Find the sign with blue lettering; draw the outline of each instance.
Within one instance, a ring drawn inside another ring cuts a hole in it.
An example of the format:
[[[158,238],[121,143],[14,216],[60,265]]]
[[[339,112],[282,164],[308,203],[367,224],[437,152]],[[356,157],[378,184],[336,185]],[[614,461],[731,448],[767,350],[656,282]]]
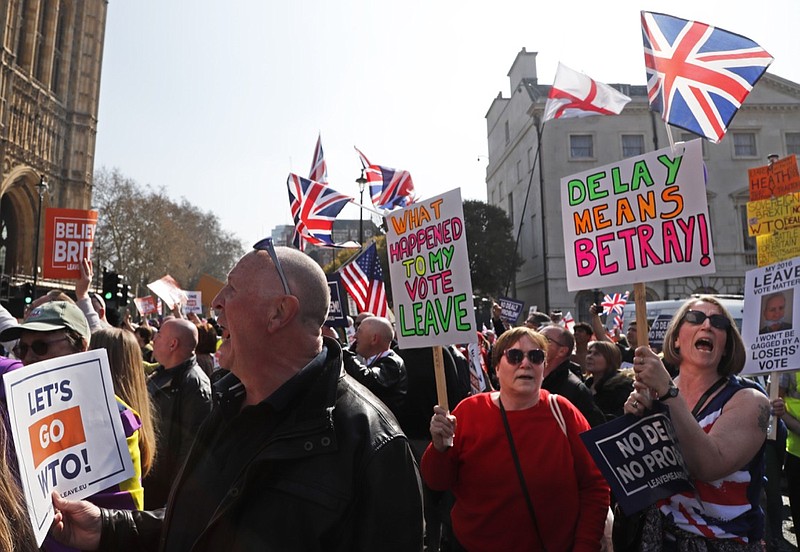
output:
[[[347,327],[348,305],[344,293],[342,292],[338,274],[327,275],[328,284],[330,291],[330,305],[325,325],[332,327]]]
[[[655,402],[653,413],[641,418],[629,414],[585,432],[580,436],[608,483],[625,515],[631,515],[662,499],[693,488],[675,437],[674,429],[665,406]]]

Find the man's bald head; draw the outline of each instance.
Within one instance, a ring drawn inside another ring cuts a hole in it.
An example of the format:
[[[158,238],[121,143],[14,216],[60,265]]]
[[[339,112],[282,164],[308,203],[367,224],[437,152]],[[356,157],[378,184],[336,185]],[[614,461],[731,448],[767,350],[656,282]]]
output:
[[[316,328],[321,328],[327,317],[330,301],[330,292],[325,274],[316,262],[307,255],[293,248],[277,247],[275,250],[289,284],[290,291],[298,300],[300,306],[299,314],[302,324]]]

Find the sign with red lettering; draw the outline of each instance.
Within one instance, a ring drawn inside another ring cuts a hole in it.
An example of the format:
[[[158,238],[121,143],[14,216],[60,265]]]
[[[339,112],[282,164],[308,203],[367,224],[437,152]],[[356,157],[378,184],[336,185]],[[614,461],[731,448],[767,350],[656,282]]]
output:
[[[43,276],[47,278],[61,278],[76,279],[80,277],[80,262],[84,259],[90,257],[97,223],[98,212],[94,210],[84,210],[49,208],[46,211],[44,251]]]
[[[713,273],[715,268],[707,205],[700,139],[675,146],[675,151],[666,148],[566,177],[561,179],[563,225],[567,287],[571,291]]]

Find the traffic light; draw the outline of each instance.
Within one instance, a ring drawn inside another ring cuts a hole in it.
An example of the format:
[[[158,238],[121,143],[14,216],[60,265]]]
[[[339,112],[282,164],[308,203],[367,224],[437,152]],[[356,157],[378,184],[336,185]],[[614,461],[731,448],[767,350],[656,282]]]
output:
[[[23,295],[25,305],[30,305],[33,301],[33,285],[30,283],[25,283],[22,287],[22,297]]]
[[[119,307],[124,307],[128,306],[129,302],[130,294],[130,286],[127,284],[121,284],[119,302]]]
[[[103,297],[107,305],[110,303],[118,303],[121,297],[122,281],[122,276],[113,271],[106,271],[104,268],[103,275]]]

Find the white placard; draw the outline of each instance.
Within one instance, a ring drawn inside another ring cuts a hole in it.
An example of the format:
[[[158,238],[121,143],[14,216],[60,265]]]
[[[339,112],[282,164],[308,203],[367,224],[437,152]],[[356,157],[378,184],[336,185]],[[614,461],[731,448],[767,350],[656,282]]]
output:
[[[676,145],[676,152],[666,148],[572,175],[561,179],[562,201],[562,217],[568,290],[573,291],[712,273],[715,268],[706,197],[701,140]]]
[[[477,342],[468,253],[461,196],[459,188],[433,198],[415,203],[404,209],[393,211],[387,215],[387,247],[391,277],[397,337],[400,347],[409,348]]]
[[[800,370],[800,338],[798,332],[800,328],[800,256],[756,269],[747,272],[745,278],[745,290],[744,311],[742,323],[742,335],[747,351],[747,359],[742,374],[761,374],[766,372],[792,370]]]
[[[135,474],[114,393],[106,350],[100,349],[38,362],[5,374],[4,379],[10,422],[20,470],[20,477],[38,545],[42,542],[51,525],[53,514],[51,491],[55,489],[63,496],[73,499],[82,499],[130,478]]]

